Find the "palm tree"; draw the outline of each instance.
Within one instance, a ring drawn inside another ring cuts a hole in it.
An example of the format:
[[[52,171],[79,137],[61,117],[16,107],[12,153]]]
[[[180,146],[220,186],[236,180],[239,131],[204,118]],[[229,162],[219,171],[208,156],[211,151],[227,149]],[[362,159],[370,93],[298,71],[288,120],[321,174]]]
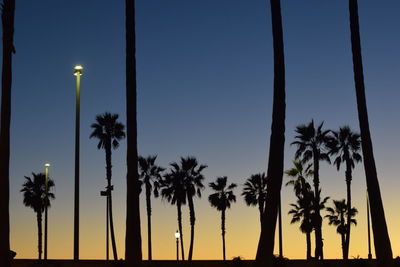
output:
[[[146,158],[139,156],[139,169],[140,171],[139,176],[141,180],[141,183],[145,185],[146,201],[147,214],[148,230],[148,259],[152,261],[152,253],[151,230],[151,196],[152,190],[156,199],[159,195],[159,191],[160,183],[162,178],[161,171],[162,173],[165,169],[155,164],[155,159],[156,161],[157,156],[149,156]]]
[[[375,248],[377,260],[384,266],[388,266],[391,264],[393,256],[389,237],[387,227],[377,174],[373,151],[373,149],[369,127],[368,114],[366,102],[364,80],[360,38],[359,22],[358,15],[358,5],[357,0],[349,0],[350,26],[353,61],[353,66],[358,113],[362,144],[362,149],[368,194],[370,199],[371,216]]]
[[[342,253],[343,259],[347,259],[346,256],[346,236],[348,225],[351,224],[357,225],[357,221],[354,218],[358,211],[354,207],[349,210],[347,205],[345,199],[341,200],[342,201],[337,200],[333,200],[334,206],[326,208],[326,210],[329,214],[325,216],[329,221],[329,225],[337,226],[337,233],[341,235]],[[346,221],[345,217],[349,218],[351,219]]]
[[[300,229],[302,233],[305,233],[306,237],[306,255],[307,259],[311,259],[311,234],[313,226],[311,219],[311,208],[313,197],[313,193],[309,184],[306,182],[308,186],[307,191],[303,190],[301,194],[297,194],[297,204],[290,204],[293,208],[287,213],[292,215],[291,224],[295,223],[300,222]]]
[[[232,182],[228,187],[227,182],[227,176],[217,177],[216,181],[208,184],[210,188],[216,192],[211,194],[208,199],[212,207],[215,207],[219,211],[221,211],[221,230],[222,234],[223,252],[223,260],[226,260],[225,247],[225,211],[231,207],[231,203],[236,201],[236,197],[233,192],[233,189],[238,186]]]
[[[39,261],[42,257],[42,215],[46,207],[49,208],[50,206],[50,199],[54,199],[55,197],[51,190],[55,185],[53,180],[48,179],[47,186],[48,189],[46,197],[46,178],[44,173],[37,173],[39,174],[32,173],[32,178],[25,176],[26,180],[22,187],[21,192],[23,192],[23,202],[25,206],[33,209],[37,216],[38,236],[38,255]]]
[[[140,218],[139,197],[140,187],[138,171],[137,134],[137,102],[136,93],[137,89],[136,78],[136,46],[135,42],[136,38],[135,23],[135,0],[125,0],[125,13],[126,47],[126,111],[127,143],[127,187],[126,224],[125,247],[125,259],[129,265],[139,264],[142,259],[141,232]]]
[[[170,203],[177,206],[177,213],[178,227],[180,235],[180,240],[182,260],[185,260],[184,251],[184,247],[182,225],[182,206],[186,204],[186,195],[184,183],[184,177],[183,172],[179,169],[172,168],[169,173],[165,174],[161,186],[161,194],[162,198],[167,200]]]
[[[0,125],[0,197],[0,237],[0,265],[7,267],[11,266],[10,247],[10,241],[9,206],[9,172],[10,150],[10,132],[11,110],[11,96],[12,74],[12,54],[15,53],[14,42],[14,26],[15,0],[4,0],[1,5],[3,53],[2,72],[1,112]]]
[[[346,168],[345,177],[347,189],[347,210],[351,210],[351,191],[352,169],[354,169],[356,163],[360,162],[362,158],[359,153],[361,148],[361,142],[360,135],[351,131],[351,129],[347,126],[339,128],[341,129],[337,132],[332,132],[333,136],[332,140],[328,144],[329,150],[330,148],[329,154],[336,155],[334,162],[338,170],[339,170],[342,163],[346,164]],[[346,240],[344,250],[344,259],[348,259],[349,251],[350,236],[350,232],[351,224],[347,224],[346,235],[345,234]],[[351,213],[347,213],[347,221],[351,221],[350,217]]]
[[[204,188],[203,182],[204,178],[203,174],[201,173],[203,169],[207,168],[207,165],[199,165],[197,159],[190,156],[185,158],[181,157],[180,166],[175,162],[170,165],[176,170],[174,171],[179,171],[183,173],[184,179],[184,185],[187,198],[190,216],[191,236],[188,256],[188,260],[192,260],[194,241],[195,213],[194,202],[193,200],[196,195],[200,198],[201,196],[201,192]]]
[[[313,160],[313,183],[316,203],[320,203],[319,174],[319,161],[324,160],[330,163],[329,155],[325,151],[325,145],[330,141],[329,130],[322,130],[323,122],[315,129],[313,119],[309,124],[297,126],[295,131],[298,135],[294,137],[298,140],[291,143],[297,146],[297,150],[295,154],[295,159],[301,158],[304,163]],[[315,212],[315,238],[316,242],[315,251],[315,259],[323,259],[322,218],[317,204]]]
[[[114,260],[118,260],[117,252],[116,248],[114,230],[113,224],[112,207],[112,194],[113,186],[111,185],[112,169],[112,149],[115,149],[119,147],[119,141],[125,137],[124,126],[121,122],[117,122],[119,115],[106,112],[106,113],[96,116],[96,123],[91,124],[91,128],[93,128],[93,132],[91,133],[90,138],[97,138],[99,141],[97,145],[98,149],[104,149],[106,156],[106,164],[107,196],[109,211],[109,216],[111,237],[114,259]]]
[[[259,174],[254,174],[249,177],[244,184],[244,187],[241,195],[244,196],[245,203],[249,206],[258,206],[260,219],[260,224],[262,224],[263,214],[265,205],[265,201],[267,192],[267,178],[265,173],[257,173]]]
[[[268,181],[268,190],[265,202],[269,204],[265,207],[264,216],[265,220],[263,219],[258,247],[257,251],[256,260],[265,262],[268,264],[272,262],[274,245],[276,223],[283,176],[285,132],[285,75],[284,54],[283,35],[280,0],[270,0],[272,23],[273,42],[274,52],[274,86],[273,105],[269,157],[267,175],[270,179]]]
[[[307,259],[311,259],[311,233],[313,226],[311,220],[312,205],[313,197],[313,193],[310,185],[305,178],[311,176],[313,172],[310,168],[312,165],[310,164],[306,169],[303,165],[303,161],[293,161],[294,167],[290,169],[285,171],[285,174],[290,177],[294,178],[286,183],[286,186],[290,185],[293,186],[294,191],[298,199],[296,204],[291,204],[293,208],[288,214],[293,214],[293,218],[291,223],[295,223],[302,220],[300,227],[301,231],[306,234],[306,242],[307,247],[306,254]]]

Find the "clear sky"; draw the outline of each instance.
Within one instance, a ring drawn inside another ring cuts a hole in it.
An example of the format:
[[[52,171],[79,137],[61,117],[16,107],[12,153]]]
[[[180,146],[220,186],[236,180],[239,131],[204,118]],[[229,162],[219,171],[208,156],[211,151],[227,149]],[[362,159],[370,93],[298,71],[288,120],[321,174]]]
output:
[[[236,193],[238,200],[227,214],[227,259],[237,256],[254,259],[259,233],[258,210],[245,205],[240,193],[245,179],[254,173],[265,171],[269,146],[272,105],[273,61],[269,3],[265,0],[137,0],[138,140],[139,154],[158,154],[159,165],[165,166],[183,156],[192,155],[209,166],[204,172],[207,184],[223,174],[239,185]],[[13,70],[11,162],[11,246],[19,258],[37,258],[37,228],[35,213],[23,205],[20,189],[26,175],[44,170],[44,163],[51,162],[50,175],[56,182],[55,199],[49,212],[49,258],[73,258],[73,211],[75,82],[72,67],[78,63],[84,66],[81,86],[81,259],[99,259],[105,257],[105,199],[98,194],[105,186],[105,153],[96,149],[96,140],[88,140],[96,114],[107,111],[121,114],[121,121],[125,122],[125,54],[124,1],[88,0],[45,0],[39,1],[17,0],[15,23],[15,41],[16,51]],[[295,149],[289,145],[293,140],[295,126],[314,119],[317,123],[324,121],[327,128],[334,129],[346,124],[358,131],[350,45],[347,1],[282,0],[286,66],[287,104],[285,168],[290,168]],[[400,255],[400,220],[398,203],[399,133],[399,125],[400,39],[398,34],[400,6],[399,0],[375,1],[360,0],[359,9],[367,99],[375,155],[394,256]],[[207,188],[195,203],[197,214],[194,259],[222,259],[220,214],[209,206],[207,198],[211,191]],[[174,233],[177,229],[176,208],[157,198],[153,203],[153,259],[175,259]],[[120,148],[113,153],[114,214],[116,235],[119,257],[124,257],[125,209],[126,142],[122,141]],[[352,187],[354,205],[359,210],[358,225],[352,232],[350,256],[367,257],[365,179],[363,167],[361,163],[355,167]],[[306,241],[296,225],[290,225],[289,204],[296,200],[291,188],[283,188],[284,255],[289,258],[304,258]],[[322,162],[320,176],[323,195],[338,199],[345,198],[344,172]],[[323,223],[324,251],[327,258],[341,258],[340,238],[335,228]],[[147,232],[143,194],[141,208],[143,257],[147,260]],[[186,250],[189,246],[189,208],[183,207],[184,232]]]

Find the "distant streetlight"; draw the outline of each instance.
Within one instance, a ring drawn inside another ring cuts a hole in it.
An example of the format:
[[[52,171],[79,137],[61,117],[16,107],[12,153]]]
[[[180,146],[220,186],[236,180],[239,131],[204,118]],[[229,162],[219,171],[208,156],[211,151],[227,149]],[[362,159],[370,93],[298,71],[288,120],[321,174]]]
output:
[[[50,165],[51,164],[47,163],[43,166],[45,166],[45,200],[46,198],[45,207],[45,217],[44,242],[44,259],[47,260],[47,247],[48,233],[48,200],[48,188],[49,170]]]
[[[80,65],[76,65],[74,68],[74,74],[76,77],[76,114],[75,137],[75,175],[74,210],[74,260],[79,260],[79,153],[80,119],[80,77],[82,74],[83,67]]]
[[[179,242],[180,234],[178,230],[177,230],[174,235],[175,235],[176,241],[176,256],[178,262],[179,259]]]
[[[109,218],[108,211],[109,209],[108,190],[104,190],[106,191],[101,191],[100,194],[102,196],[106,196],[106,260],[109,260],[109,223],[108,216]]]

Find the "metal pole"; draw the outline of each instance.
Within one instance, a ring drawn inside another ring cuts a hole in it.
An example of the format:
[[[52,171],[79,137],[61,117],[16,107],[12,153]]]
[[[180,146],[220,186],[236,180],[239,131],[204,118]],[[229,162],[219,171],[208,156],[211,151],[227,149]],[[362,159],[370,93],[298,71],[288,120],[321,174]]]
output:
[[[176,238],[176,259],[178,262],[179,258],[179,240],[180,239]]]
[[[48,241],[47,243],[48,237],[48,183],[49,169],[48,171],[49,164],[45,164],[45,199],[46,197],[45,205],[45,209],[44,214],[45,212],[44,238],[44,260],[47,260],[47,253]]]
[[[370,218],[369,209],[369,205],[368,190],[366,194],[367,206],[367,220],[368,236],[368,259],[372,259],[371,249],[371,245],[370,230]]]
[[[76,65],[74,74],[76,77],[76,114],[75,137],[75,180],[74,213],[74,260],[79,260],[79,148],[80,144],[79,140],[80,134],[80,79],[82,67]]]

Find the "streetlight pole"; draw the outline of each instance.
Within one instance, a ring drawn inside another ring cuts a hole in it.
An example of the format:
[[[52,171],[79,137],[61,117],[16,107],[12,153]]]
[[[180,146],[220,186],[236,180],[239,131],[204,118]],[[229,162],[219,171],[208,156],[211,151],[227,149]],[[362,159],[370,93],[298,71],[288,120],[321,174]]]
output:
[[[108,217],[109,217],[108,213],[109,209],[108,190],[104,191],[102,191],[100,192],[101,196],[106,196],[106,260],[109,260],[109,222]]]
[[[178,262],[179,258],[179,244],[180,232],[179,234],[178,229],[175,233],[176,243],[176,259]]]
[[[366,194],[367,206],[367,220],[368,236],[368,259],[372,259],[371,246],[370,229],[370,220],[369,205],[368,190]]]
[[[74,210],[74,260],[79,260],[79,148],[80,126],[80,77],[82,74],[83,67],[81,65],[77,65],[74,69],[74,74],[76,77],[76,114],[75,137],[75,175]]]
[[[44,233],[44,259],[47,260],[47,247],[48,241],[47,243],[48,237],[48,196],[48,186],[49,172],[49,168],[50,164],[46,162],[45,167],[45,200],[46,198],[45,205],[45,212],[44,210],[45,216],[45,223],[44,228],[45,226]]]

